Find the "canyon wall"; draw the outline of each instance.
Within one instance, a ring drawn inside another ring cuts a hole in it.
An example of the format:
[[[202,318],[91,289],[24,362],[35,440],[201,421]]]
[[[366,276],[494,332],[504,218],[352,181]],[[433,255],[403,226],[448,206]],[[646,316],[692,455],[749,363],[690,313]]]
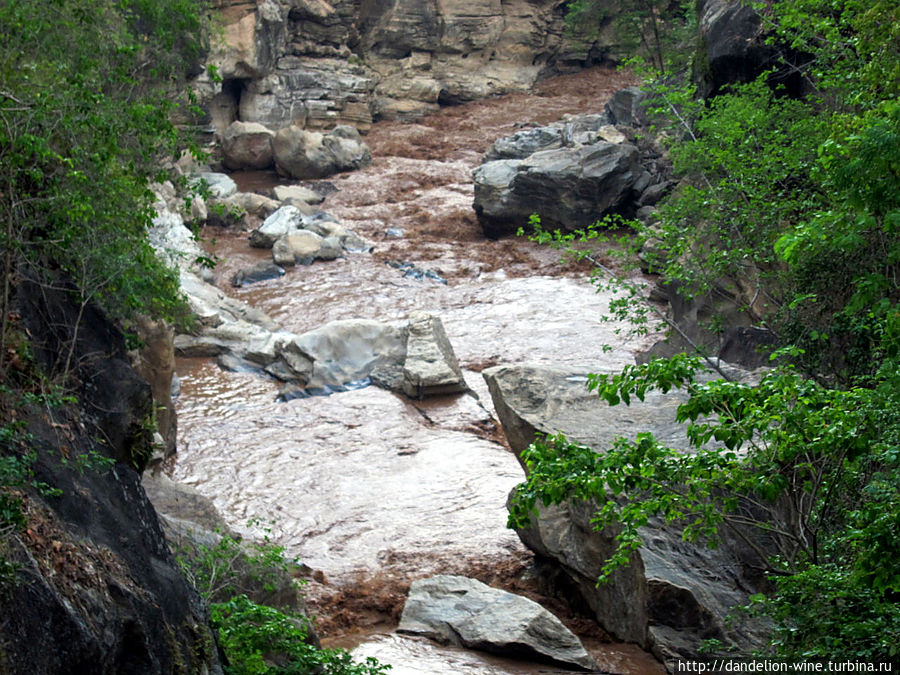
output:
[[[220,0],[218,9],[221,25],[210,60],[221,82],[204,74],[196,84],[208,106],[213,127],[221,134],[232,121],[259,122],[274,130],[293,124],[310,129],[330,128],[338,124],[351,124],[365,131],[374,119],[410,119],[445,105],[511,92],[528,91],[539,78],[599,61],[604,53],[595,46],[575,43],[564,35],[565,0],[335,0]]]

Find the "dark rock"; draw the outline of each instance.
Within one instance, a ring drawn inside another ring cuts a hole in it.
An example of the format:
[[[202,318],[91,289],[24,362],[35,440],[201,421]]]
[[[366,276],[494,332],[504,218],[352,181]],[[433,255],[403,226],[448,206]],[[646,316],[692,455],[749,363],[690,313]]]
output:
[[[668,181],[664,181],[659,183],[653,184],[646,188],[642,193],[638,203],[642,206],[654,206],[659,203],[664,196],[669,193],[674,186],[672,182]]]
[[[539,213],[545,227],[570,230],[587,227],[606,214],[620,212],[627,214],[634,201],[633,186],[641,174],[638,149],[631,144],[600,141],[590,145],[537,152],[524,160],[500,160],[484,164],[474,171],[475,189],[474,207],[486,236],[493,238],[513,233],[527,222],[532,213]]]
[[[642,541],[629,566],[618,569],[607,584],[596,585],[603,564],[615,549],[614,533],[608,529],[597,533],[590,522],[597,505],[583,502],[541,507],[529,526],[517,532],[524,543],[538,554],[556,562],[570,589],[574,587],[605,629],[619,639],[636,642],[662,659],[696,657],[702,640],[713,638],[746,651],[765,641],[765,626],[746,617],[730,625],[725,619],[734,607],[746,603],[748,595],[760,580],[747,571],[760,563],[755,553],[736,540],[727,539],[717,550],[682,541],[679,532],[662,522],[653,521],[639,531]],[[517,456],[534,440],[536,433],[564,433],[568,438],[602,452],[618,436],[634,437],[638,432],[650,431],[666,446],[689,450],[684,426],[675,420],[676,409],[687,397],[681,392],[649,392],[644,401],[612,407],[587,390],[583,374],[542,368],[499,366],[483,371],[507,439]]]
[[[618,126],[635,127],[641,127],[649,123],[645,108],[646,106],[647,94],[638,87],[633,86],[615,92],[605,107],[605,111],[613,124]]]
[[[512,657],[532,659],[579,670],[595,670],[597,666],[578,639],[558,619],[532,600],[490,587],[476,580],[458,576],[439,575],[412,583],[397,632],[424,636],[443,644],[449,644],[487,651]]]
[[[645,362],[653,358],[666,358],[698,346],[722,360],[747,368],[755,368],[768,363],[768,357],[774,345],[774,337],[769,331],[752,325],[752,319],[746,308],[753,304],[753,296],[757,294],[755,287],[738,283],[726,283],[723,279],[711,293],[686,296],[680,291],[680,283],[671,281],[660,285],[658,295],[663,295],[669,305],[668,318],[680,329],[636,356],[637,362]],[[664,259],[666,252],[657,247],[659,243],[652,240],[647,243],[653,248],[646,253],[654,255],[657,262]],[[714,319],[726,328],[721,332],[712,331],[708,326],[713,325]]]
[[[705,98],[714,96],[729,84],[750,82],[764,71],[776,65],[778,52],[774,46],[766,44],[760,16],[750,5],[729,0],[700,0],[697,7],[701,45],[697,70],[700,88],[699,95]]]
[[[511,136],[505,137],[495,141],[484,157],[485,162],[503,159],[523,159],[541,150],[561,148],[564,142],[562,129],[553,127],[538,127],[517,132]]]
[[[231,283],[233,287],[241,287],[247,284],[278,278],[285,274],[285,270],[277,265],[273,263],[263,261],[256,264],[249,268],[243,269],[235,273],[232,277]]]
[[[52,287],[26,281],[17,289],[17,308],[34,339],[34,357],[47,374],[61,379],[66,372],[78,382],[79,406],[22,410],[35,459],[31,467],[36,479],[60,491],[52,496],[29,489],[26,497],[28,533],[6,538],[6,557],[18,566],[15,581],[4,588],[0,641],[3,645],[1,670],[11,673],[147,673],[196,672],[221,673],[216,645],[204,604],[175,564],[154,510],[146,496],[137,470],[150,454],[152,400],[149,385],[129,367],[123,336],[92,304],[80,308],[58,280]],[[115,461],[111,467],[97,460],[104,457]]]

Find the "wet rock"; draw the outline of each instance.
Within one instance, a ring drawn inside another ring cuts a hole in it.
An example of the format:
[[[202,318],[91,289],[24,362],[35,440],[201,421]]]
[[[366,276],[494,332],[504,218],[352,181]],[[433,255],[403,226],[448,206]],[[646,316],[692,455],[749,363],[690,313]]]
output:
[[[285,274],[285,270],[276,264],[262,261],[249,268],[240,270],[233,275],[231,281],[233,287],[241,287],[247,284],[278,278]]]
[[[411,263],[398,260],[388,260],[386,264],[402,272],[404,278],[408,278],[418,280],[423,280],[428,279],[442,284],[447,285],[448,281],[435,271],[430,269],[418,267]]]
[[[648,123],[648,119],[645,109],[648,94],[638,87],[632,86],[615,92],[605,107],[605,111],[613,124],[629,127],[641,127]]]
[[[274,132],[259,123],[236,121],[229,125],[222,136],[221,145],[225,166],[232,170],[245,169],[266,169],[272,167],[274,163],[272,144]]]
[[[276,167],[281,174],[300,179],[322,178],[339,172],[358,169],[371,163],[371,155],[367,146],[357,138],[348,138],[348,134],[344,132],[325,134],[313,131],[307,131],[297,126],[293,125],[277,132],[273,141],[273,145]]]
[[[511,136],[496,140],[484,157],[485,162],[507,159],[523,159],[541,150],[561,148],[564,142],[562,128],[548,126],[524,130],[517,132]]]
[[[605,214],[629,209],[634,200],[633,187],[641,172],[638,149],[631,144],[602,141],[588,145],[540,151],[523,160],[501,160],[484,164],[474,171],[475,189],[474,207],[486,235],[495,237],[513,233],[527,222],[531,213],[539,213],[545,226],[572,229],[587,227]]]
[[[200,329],[211,328],[230,323],[238,323],[242,322],[269,331],[275,330],[276,323],[263,312],[244,303],[229,297],[217,288],[201,279],[196,275],[189,272],[182,271],[180,278],[181,287],[188,299],[192,312],[197,316]]]
[[[273,247],[273,257],[277,264],[290,265],[308,265],[318,258],[324,244],[324,239],[319,235],[313,232],[305,230],[301,230],[295,233],[285,235],[278,240]]]
[[[250,246],[256,248],[271,248],[277,240],[294,231],[300,229],[303,217],[301,210],[292,205],[286,205],[281,207],[273,213],[263,222],[262,226],[252,233],[249,240]]]
[[[706,97],[715,95],[729,84],[750,82],[767,69],[775,66],[778,59],[778,49],[773,45],[766,44],[761,18],[752,6],[723,0],[700,0],[697,8],[701,48],[697,70],[700,81],[699,95]]]
[[[329,322],[321,327],[298,336],[292,341],[303,353],[309,355],[314,363],[308,386],[341,385],[367,377],[377,367],[388,364],[404,363],[406,355],[406,330],[373,320],[354,319]]]
[[[206,185],[210,195],[215,198],[222,199],[229,197],[237,192],[237,185],[227,174],[211,172],[201,172],[198,177],[199,181],[203,181]]]
[[[502,590],[492,588],[476,580],[459,576],[439,575],[412,583],[397,632],[424,636],[441,643],[482,650],[513,657],[533,659],[579,670],[595,670],[597,666],[578,639],[554,616],[535,602]]]
[[[279,185],[274,188],[274,193],[277,200],[283,202],[289,203],[300,202],[313,205],[321,203],[325,199],[322,195],[315,191],[300,185]]]
[[[517,532],[524,543],[540,555],[556,562],[563,585],[579,593],[603,627],[617,638],[638,643],[662,659],[696,657],[702,640],[715,638],[746,651],[764,641],[766,627],[745,616],[731,623],[724,620],[735,606],[742,605],[760,580],[748,573],[759,563],[755,554],[739,541],[727,538],[717,550],[680,540],[682,536],[662,522],[653,521],[641,530],[642,546],[635,552],[632,564],[616,571],[608,584],[596,585],[603,563],[615,549],[614,532],[595,532],[590,522],[597,505],[581,502],[541,508],[529,526]],[[585,388],[585,374],[535,367],[498,366],[483,372],[508,441],[518,458],[539,433],[564,433],[568,438],[602,452],[618,436],[634,437],[638,432],[651,431],[664,445],[688,450],[684,426],[675,420],[676,409],[687,397],[681,392],[650,392],[643,403],[611,407]]]
[[[411,398],[421,398],[425,396],[464,392],[469,391],[454,352],[439,318],[426,312],[415,312],[409,315],[406,355],[403,367],[402,391]]]

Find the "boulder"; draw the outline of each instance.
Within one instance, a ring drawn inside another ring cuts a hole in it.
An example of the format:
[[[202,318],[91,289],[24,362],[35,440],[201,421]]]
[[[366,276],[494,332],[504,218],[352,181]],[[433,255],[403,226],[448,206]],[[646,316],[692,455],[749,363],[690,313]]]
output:
[[[578,639],[552,614],[532,600],[498,589],[492,588],[476,580],[459,576],[439,575],[412,583],[397,632],[427,637],[441,643],[486,651],[511,657],[542,661],[567,668],[588,671],[596,670],[597,666]]]
[[[316,233],[306,230],[300,230],[294,233],[287,234],[280,238],[273,247],[273,256],[278,264],[293,264],[309,265],[320,256],[324,243],[324,239]]]
[[[203,181],[206,185],[210,195],[215,198],[222,199],[229,197],[237,192],[237,185],[227,174],[212,172],[203,172],[195,179],[194,184]]]
[[[637,128],[649,123],[645,109],[647,94],[638,87],[634,86],[616,91],[605,106],[605,111],[613,124]]]
[[[523,130],[512,135],[496,140],[484,157],[485,162],[507,159],[523,159],[541,150],[561,148],[564,142],[562,129],[558,127],[547,126]]]
[[[260,123],[236,121],[229,125],[222,136],[221,145],[225,166],[232,170],[247,169],[266,169],[272,167],[274,163],[272,146],[273,132]]]
[[[233,287],[241,287],[247,284],[278,278],[285,274],[285,270],[277,265],[273,263],[262,261],[248,268],[242,269],[236,272],[232,277],[231,282]]]
[[[765,642],[765,625],[743,615],[731,622],[725,620],[733,608],[744,603],[761,581],[751,571],[759,566],[759,559],[744,543],[727,537],[717,550],[681,540],[681,535],[663,522],[653,521],[641,529],[642,546],[634,553],[631,564],[616,571],[608,583],[596,585],[603,563],[615,549],[614,531],[594,531],[590,521],[597,507],[593,503],[565,503],[551,507],[541,506],[529,526],[517,532],[526,546],[557,564],[558,584],[577,593],[591,608],[602,627],[618,639],[636,642],[662,660],[696,657],[702,641],[711,638],[722,640],[723,648],[738,646],[744,653]],[[634,437],[638,432],[651,431],[663,443],[671,447],[689,449],[683,427],[675,418],[676,410],[686,395],[678,391],[667,393],[649,392],[643,402],[611,407],[587,390],[585,373],[522,366],[498,366],[483,372],[507,439],[518,458],[538,433],[564,433],[568,438],[602,452],[618,436]]]
[[[501,160],[484,164],[474,171],[475,191],[474,207],[486,235],[492,237],[513,233],[527,222],[531,213],[539,213],[546,227],[572,230],[586,227],[607,213],[626,212],[631,208],[635,197],[633,187],[642,172],[637,148],[630,144],[601,141],[587,145],[539,151],[523,160]]]
[[[292,339],[298,352],[311,356],[314,365],[308,386],[339,385],[368,377],[372,370],[382,365],[403,363],[406,355],[406,330],[373,320],[354,319],[334,321]]]
[[[276,167],[279,173],[299,179],[308,179],[323,178],[339,172],[358,169],[371,163],[371,155],[367,146],[358,139],[347,138],[345,134],[323,134],[319,132],[304,130],[294,124],[277,132],[273,141],[273,145]]]
[[[776,46],[767,44],[760,16],[751,5],[723,0],[699,0],[697,9],[701,48],[696,69],[699,80],[699,95],[705,98],[716,95],[727,85],[752,81],[765,70],[777,66],[778,50]]]
[[[275,200],[260,194],[239,192],[219,202],[223,204],[230,209],[239,209],[246,213],[263,219],[267,218],[279,208],[280,204]]]
[[[260,248],[272,248],[276,241],[288,234],[300,229],[303,217],[302,212],[296,206],[286,205],[281,207],[269,216],[258,229],[251,233],[249,241],[251,247]]]
[[[279,201],[289,203],[293,203],[298,201],[307,204],[319,204],[324,201],[324,197],[315,191],[300,185],[279,185],[274,188],[275,198]]]
[[[426,312],[416,311],[409,316],[406,356],[403,366],[402,390],[408,397],[419,398],[424,396],[466,392],[468,388],[452,347],[446,335],[441,319]]]

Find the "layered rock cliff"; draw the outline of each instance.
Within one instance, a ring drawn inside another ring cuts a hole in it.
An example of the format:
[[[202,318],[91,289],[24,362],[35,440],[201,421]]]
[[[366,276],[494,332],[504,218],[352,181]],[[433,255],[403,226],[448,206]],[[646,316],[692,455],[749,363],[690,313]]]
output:
[[[527,91],[539,78],[600,58],[564,36],[563,23],[566,2],[555,0],[332,0],[220,0],[219,11],[225,28],[211,59],[222,82],[200,81],[198,85],[208,99],[212,124],[221,133],[232,121],[259,122],[274,130],[294,124],[311,129],[330,128],[338,124],[350,124],[365,130],[375,118],[411,118],[444,105],[515,91]]]

